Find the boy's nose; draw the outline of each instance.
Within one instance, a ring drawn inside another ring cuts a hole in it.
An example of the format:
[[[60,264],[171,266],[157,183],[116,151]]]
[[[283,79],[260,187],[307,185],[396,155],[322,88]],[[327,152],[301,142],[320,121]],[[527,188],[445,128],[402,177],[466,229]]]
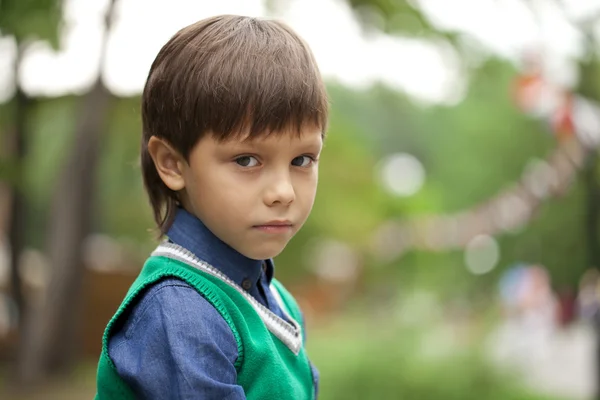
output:
[[[273,206],[278,204],[283,205],[289,205],[294,201],[295,197],[295,193],[294,188],[289,175],[285,176],[279,176],[271,183],[266,191],[264,201],[267,206]]]

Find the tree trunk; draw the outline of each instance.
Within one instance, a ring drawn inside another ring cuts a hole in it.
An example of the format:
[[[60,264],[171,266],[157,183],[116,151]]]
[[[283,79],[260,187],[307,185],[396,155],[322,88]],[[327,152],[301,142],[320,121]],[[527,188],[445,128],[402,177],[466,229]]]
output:
[[[90,231],[93,208],[96,169],[99,152],[100,139],[107,113],[111,95],[99,80],[84,98],[73,146],[60,174],[51,205],[47,241],[47,254],[52,270],[43,304],[35,305],[31,313],[19,365],[19,376],[22,382],[34,382],[43,376],[49,367],[54,370],[69,366],[77,352],[76,340],[77,336],[76,325],[80,312],[81,285],[83,277],[82,250],[83,242]]]
[[[47,375],[49,371],[57,372],[70,368],[78,352],[78,323],[81,311],[81,293],[84,270],[82,255],[83,242],[90,232],[92,220],[97,167],[100,148],[100,141],[108,115],[111,96],[99,76],[91,90],[83,97],[75,131],[74,141],[60,172],[52,200],[46,241],[47,253],[51,268],[49,284],[46,289],[43,302],[32,309],[27,322],[24,344],[19,355],[17,370],[18,378],[21,384],[30,384],[37,383]],[[112,0],[107,12],[105,37],[101,60],[104,59],[107,35],[116,0]]]
[[[14,66],[16,89],[14,100],[14,120],[11,134],[9,138],[10,158],[15,164],[15,174],[11,181],[11,194],[9,214],[8,238],[11,257],[10,266],[10,292],[16,304],[18,312],[20,326],[25,318],[26,309],[22,281],[19,269],[19,258],[25,246],[25,234],[27,214],[27,200],[23,190],[23,164],[27,149],[27,122],[30,109],[33,102],[23,91],[19,84],[18,69],[26,46],[21,43],[18,47]]]
[[[587,264],[594,268],[600,268],[600,238],[598,224],[600,220],[600,186],[597,179],[597,170],[598,155],[596,151],[592,151],[588,156],[587,160],[582,172],[583,181],[586,192],[586,206],[585,235],[587,243]]]

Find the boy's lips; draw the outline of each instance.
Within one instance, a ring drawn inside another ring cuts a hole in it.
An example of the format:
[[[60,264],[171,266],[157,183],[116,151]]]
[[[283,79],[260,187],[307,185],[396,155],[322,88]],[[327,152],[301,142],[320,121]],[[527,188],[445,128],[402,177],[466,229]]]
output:
[[[292,222],[288,220],[274,220],[261,224],[252,226],[254,228],[267,233],[285,233],[291,231],[293,226]]]

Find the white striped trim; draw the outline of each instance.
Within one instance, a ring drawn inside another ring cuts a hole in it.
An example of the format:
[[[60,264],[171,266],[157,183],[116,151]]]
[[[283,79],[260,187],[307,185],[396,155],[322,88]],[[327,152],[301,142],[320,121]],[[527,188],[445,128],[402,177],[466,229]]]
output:
[[[301,326],[287,312],[279,293],[275,290],[271,289],[280,305],[281,310],[291,323],[291,324],[281,318],[260,303],[238,285],[217,269],[211,265],[199,259],[192,253],[186,249],[178,245],[167,242],[163,242],[152,252],[152,256],[161,256],[177,260],[211,275],[219,279],[237,291],[250,303],[265,324],[269,331],[284,343],[295,355],[299,354],[302,344],[302,335]]]

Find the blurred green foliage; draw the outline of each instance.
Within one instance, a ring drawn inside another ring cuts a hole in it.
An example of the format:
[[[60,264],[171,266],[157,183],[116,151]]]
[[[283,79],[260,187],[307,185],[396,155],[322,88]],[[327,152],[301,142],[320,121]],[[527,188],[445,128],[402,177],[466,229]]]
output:
[[[394,399],[461,400],[559,400],[555,398],[535,394],[519,385],[517,376],[495,369],[486,362],[477,347],[456,344],[439,334],[439,327],[420,328],[401,327],[389,319],[385,321],[370,319],[363,317],[351,317],[340,321],[325,332],[312,330],[308,343],[308,349],[311,359],[319,368],[321,381],[319,398],[324,400],[335,399],[365,399],[390,400]]]
[[[62,1],[58,0],[2,0],[0,3],[0,33],[4,35],[13,35],[19,43],[25,40],[43,39],[47,41],[56,49],[58,46],[58,36],[57,27],[61,19]]]

